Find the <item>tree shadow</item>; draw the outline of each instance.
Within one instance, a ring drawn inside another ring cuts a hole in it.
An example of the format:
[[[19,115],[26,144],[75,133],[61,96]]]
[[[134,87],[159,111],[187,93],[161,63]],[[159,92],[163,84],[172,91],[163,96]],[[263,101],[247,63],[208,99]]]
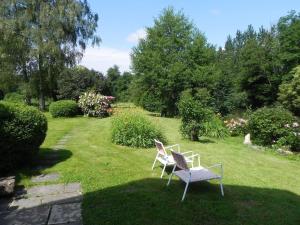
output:
[[[167,179],[149,179],[135,181],[120,185],[103,189],[98,191],[85,193],[83,205],[83,215],[85,224],[119,224],[132,225],[149,224],[153,225],[176,224],[190,225],[201,224],[243,224],[247,225],[262,224],[278,225],[299,224],[300,220],[300,196],[294,193],[285,190],[231,185],[224,185],[225,196],[221,197],[219,185],[213,183],[203,182],[191,184],[185,201],[181,203],[181,199],[184,189],[184,184],[177,180],[173,180],[168,188],[166,185]]]
[[[198,142],[202,143],[203,144],[207,144],[214,143],[216,142],[208,138],[200,138]]]
[[[71,157],[73,153],[69,150],[65,149],[54,150],[50,148],[40,148],[40,150],[38,156],[34,159],[32,161],[28,166],[22,168],[14,173],[16,177],[16,183],[17,183],[21,180],[21,176],[28,176],[26,177],[36,176],[41,174],[43,170],[50,168],[57,164],[65,161]]]
[[[118,185],[92,191],[87,190],[83,197],[83,218],[84,224],[91,225],[105,224],[108,225],[139,225],[143,224],[148,225],[199,225],[241,225],[295,225],[300,223],[300,196],[289,191],[276,189],[254,187],[233,185],[224,185],[225,197],[221,196],[218,183],[210,183],[206,182],[191,184],[188,191],[185,202],[181,202],[181,198],[184,188],[184,184],[177,180],[172,180],[170,186],[166,186],[167,179],[149,178],[134,181]],[[54,200],[38,206],[26,208],[26,210],[37,212],[47,209],[51,212],[50,207],[57,204],[65,204],[69,202],[78,202],[78,198],[71,197],[67,197],[62,200]],[[1,222],[13,221],[18,219],[24,222],[24,209],[15,209],[20,211],[20,213],[11,212],[10,210],[2,212],[0,207],[0,224],[7,224]],[[35,217],[41,221],[46,218],[43,213],[37,214],[36,212]],[[39,224],[46,224],[44,221]]]

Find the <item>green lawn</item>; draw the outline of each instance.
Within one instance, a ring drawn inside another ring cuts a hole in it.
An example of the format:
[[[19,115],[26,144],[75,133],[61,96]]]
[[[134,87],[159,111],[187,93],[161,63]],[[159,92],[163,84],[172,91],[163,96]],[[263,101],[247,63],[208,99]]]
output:
[[[111,143],[110,132],[111,118],[101,119],[79,117],[71,119],[53,119],[49,117],[49,126],[47,138],[42,147],[44,153],[49,151],[64,135],[68,134],[69,138],[62,153],[62,161],[43,172],[59,172],[62,176],[60,182],[81,182],[84,194],[83,209],[84,225],[108,224],[115,225],[123,224],[132,225],[174,225],[178,224],[183,225],[243,224],[285,225],[300,224],[300,160],[291,160],[279,155],[254,150],[242,144],[242,138],[228,138],[224,140],[213,140],[202,143],[191,142],[182,139],[179,130],[180,121],[177,119],[150,117],[162,127],[170,144],[180,143],[182,150],[192,150],[201,154],[201,160],[204,165],[208,165],[218,162],[222,162],[224,166],[224,186],[225,196],[221,197],[218,184],[213,182],[207,183],[205,182],[191,185],[184,203],[180,201],[185,186],[178,180],[174,180],[169,187],[166,187],[168,175],[160,180],[161,167],[156,167],[152,172],[151,167],[156,153],[154,148],[150,149],[134,149],[115,145]],[[32,185],[24,175],[21,181],[26,185]]]

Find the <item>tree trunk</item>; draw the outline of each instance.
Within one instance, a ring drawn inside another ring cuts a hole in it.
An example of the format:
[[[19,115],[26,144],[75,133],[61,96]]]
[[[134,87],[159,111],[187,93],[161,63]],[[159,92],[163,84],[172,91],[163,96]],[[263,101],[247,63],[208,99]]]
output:
[[[196,130],[192,130],[191,132],[191,136],[190,137],[192,141],[199,141],[199,134]]]
[[[41,111],[45,111],[45,97],[42,91],[40,91],[39,98],[39,108]]]
[[[39,79],[39,108],[41,111],[45,111],[45,100],[44,89],[43,72],[43,66],[42,66],[43,64],[41,55],[39,55],[39,73],[38,71]]]

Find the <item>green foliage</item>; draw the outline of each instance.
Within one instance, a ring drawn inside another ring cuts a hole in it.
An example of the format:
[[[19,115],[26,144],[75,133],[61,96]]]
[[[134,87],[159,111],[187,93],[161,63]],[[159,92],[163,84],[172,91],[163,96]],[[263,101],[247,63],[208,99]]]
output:
[[[229,131],[231,136],[236,136],[245,135],[247,132],[247,120],[246,120],[242,118],[233,118],[229,119],[224,121],[224,122],[226,126]]]
[[[86,1],[76,0],[45,1],[41,0],[17,0],[13,2],[10,0],[1,0],[0,15],[1,26],[0,29],[0,43],[4,46],[1,55],[3,59],[12,65],[11,71],[15,71],[11,74],[16,74],[16,71],[22,75],[24,82],[28,83],[38,96],[41,110],[45,110],[45,97],[50,96],[55,98],[55,91],[57,87],[57,76],[64,67],[76,64],[86,46],[89,41],[93,44],[99,44],[100,38],[95,35],[97,25],[98,15],[94,14]]]
[[[292,114],[288,111],[280,107],[273,108],[269,108],[263,107],[254,112],[250,117],[248,123],[248,128],[254,143],[261,145],[271,145],[276,143],[280,138],[287,137],[290,132],[284,127],[288,124],[291,124],[294,120]]]
[[[213,112],[209,108],[205,107],[195,100],[189,95],[185,93],[185,94],[181,96],[178,106],[180,114],[182,118],[181,131],[183,135],[191,140],[195,141],[199,140],[199,137],[205,135],[207,130],[208,126],[206,123],[213,117]]]
[[[14,92],[10,93],[8,93],[4,96],[4,100],[8,102],[17,103],[25,103],[25,97],[22,95],[18,93]]]
[[[89,91],[80,96],[78,102],[79,106],[82,110],[85,116],[97,117],[101,117],[102,118],[110,115],[111,109],[111,102],[113,101],[114,97],[110,96],[104,96],[93,91]]]
[[[165,139],[160,129],[155,125],[144,115],[140,112],[130,112],[121,113],[113,117],[112,126],[112,141],[116,144],[134,147],[143,148],[148,148],[153,146],[154,139],[158,139],[165,142]]]
[[[210,64],[214,61],[215,57],[214,47],[208,44],[203,34],[198,31],[185,15],[181,12],[176,12],[171,8],[166,8],[163,12],[154,22],[154,26],[147,29],[147,37],[139,42],[138,46],[133,49],[132,60],[135,77],[137,83],[135,92],[144,94],[136,96],[136,102],[142,106],[147,105],[152,96],[148,97],[144,95],[156,95],[155,110],[151,105],[152,111],[160,111],[163,116],[173,116],[179,113],[175,103],[179,100],[181,92],[190,86],[198,85],[199,81],[198,77],[203,77],[207,78],[210,74]]]
[[[47,129],[47,120],[45,116],[39,111],[36,108],[19,104],[4,102],[0,102],[0,168],[1,174],[9,172],[13,169],[17,168],[21,165],[30,163],[37,155],[40,146],[43,142],[45,138]]]
[[[71,100],[61,100],[59,101],[53,102],[50,104],[49,111],[53,117],[73,117],[79,114],[79,110],[78,106],[76,102]]]
[[[291,73],[293,76],[292,80],[288,82],[284,82],[280,87],[279,95],[278,100],[287,108],[293,112],[298,116],[300,116],[300,66],[297,66],[296,68],[291,71]]]
[[[280,18],[277,25],[278,35],[278,39],[280,47],[279,57],[283,65],[283,73],[286,74],[292,70],[295,67],[300,64],[300,47],[299,43],[300,37],[300,13],[296,13],[296,11],[292,10],[289,14],[285,16]]]
[[[93,70],[90,70],[82,66],[78,66],[74,68],[66,69],[59,75],[58,82],[58,99],[67,99],[78,100],[80,95],[85,92],[91,90],[102,93],[106,90],[105,78],[103,74],[100,73]]]
[[[205,135],[209,137],[216,138],[224,138],[229,136],[230,135],[229,131],[225,125],[223,121],[219,116],[215,115],[213,115],[210,119],[210,120],[204,123]]]

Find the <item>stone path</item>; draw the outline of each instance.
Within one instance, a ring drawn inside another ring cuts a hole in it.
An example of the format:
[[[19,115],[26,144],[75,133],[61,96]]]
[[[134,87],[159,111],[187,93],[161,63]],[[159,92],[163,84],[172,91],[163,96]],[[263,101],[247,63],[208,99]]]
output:
[[[71,183],[67,184],[57,184],[37,186],[32,187],[26,190],[22,189],[15,191],[15,195],[11,198],[0,198],[0,225],[78,225],[82,225],[81,208],[82,196],[80,183]],[[60,158],[59,150],[63,150],[66,143],[71,136],[67,134],[53,147],[53,151],[47,154],[48,155],[41,160],[41,165],[35,168],[38,170],[44,169],[57,163]],[[57,173],[53,173],[49,174],[42,174],[31,179],[32,183],[37,183],[58,181],[60,175]]]
[[[55,225],[57,224],[82,225],[81,208],[82,197],[80,183],[71,183],[69,184],[57,184],[41,186],[35,186],[26,190],[17,193],[12,200],[6,199],[0,199],[0,225]]]

